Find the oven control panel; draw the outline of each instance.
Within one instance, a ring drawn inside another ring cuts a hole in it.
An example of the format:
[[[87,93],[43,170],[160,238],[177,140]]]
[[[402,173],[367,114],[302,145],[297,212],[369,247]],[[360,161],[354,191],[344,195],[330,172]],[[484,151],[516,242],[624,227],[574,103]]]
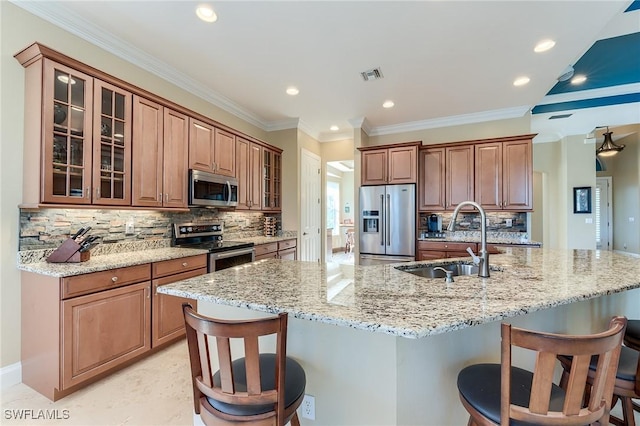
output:
[[[222,235],[223,231],[223,227],[221,223],[209,224],[187,223],[177,224],[177,222],[174,226],[174,234],[177,239],[189,237],[209,236],[213,236]]]

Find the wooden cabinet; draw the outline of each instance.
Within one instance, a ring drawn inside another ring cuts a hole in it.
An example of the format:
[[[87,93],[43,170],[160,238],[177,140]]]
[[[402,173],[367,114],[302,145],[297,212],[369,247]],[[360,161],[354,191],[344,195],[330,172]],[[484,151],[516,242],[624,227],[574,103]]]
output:
[[[190,118],[189,123],[189,167],[195,169],[232,177],[236,177],[235,137],[232,133],[219,129],[208,123],[194,118]]]
[[[261,210],[262,206],[262,185],[263,181],[262,174],[263,147],[255,143],[239,137],[236,137],[236,168],[238,183],[238,203],[237,210]]]
[[[75,385],[80,384],[97,375],[105,372],[149,350],[151,346],[149,329],[150,309],[150,286],[148,281],[141,283],[62,301],[62,388],[67,389]]]
[[[361,185],[367,185],[394,184],[415,183],[417,180],[417,147],[419,143],[410,143],[401,145],[382,148],[358,148],[362,151],[361,158]]]
[[[262,210],[269,211],[281,211],[282,206],[281,191],[281,175],[282,177],[281,153],[264,147],[263,152],[263,161],[262,166],[263,170],[262,195]]]
[[[33,60],[32,51],[18,58],[26,68],[26,89],[25,122],[30,124],[25,129],[25,175],[23,191],[23,199],[26,204],[64,204],[129,205],[131,201],[131,93],[72,68],[40,56]]]
[[[297,260],[296,250],[297,244],[297,239],[289,239],[287,240],[283,240],[276,242],[257,245],[254,247],[255,253],[255,260],[259,260],[273,258],[280,259]]]
[[[166,207],[187,208],[188,142],[188,117],[154,102],[135,95],[134,100],[132,171],[133,169],[132,188],[133,198],[132,205],[148,207]]]
[[[520,211],[532,209],[532,154],[531,139],[524,139],[475,145],[476,155],[475,182],[476,201],[487,210],[513,210]]]
[[[419,169],[418,192],[418,210],[431,212],[445,210],[445,148],[428,148],[419,150]]]
[[[190,257],[152,263],[152,313],[151,346],[156,347],[176,340],[185,335],[185,329],[182,308],[182,303],[189,303],[196,309],[198,303],[194,300],[166,295],[157,293],[157,287],[204,274],[206,273],[207,259],[206,255],[199,255]]]
[[[433,241],[418,241],[418,253],[417,260],[432,260],[456,257],[470,257],[469,253],[465,250],[469,247],[477,254],[477,243],[455,242]]]

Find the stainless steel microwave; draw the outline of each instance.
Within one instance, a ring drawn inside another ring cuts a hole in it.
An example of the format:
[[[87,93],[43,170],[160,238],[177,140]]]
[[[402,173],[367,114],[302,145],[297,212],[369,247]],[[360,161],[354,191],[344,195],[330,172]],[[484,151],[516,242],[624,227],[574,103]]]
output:
[[[189,206],[198,207],[235,207],[238,203],[238,183],[236,179],[231,177],[223,176],[197,170],[189,170]]]

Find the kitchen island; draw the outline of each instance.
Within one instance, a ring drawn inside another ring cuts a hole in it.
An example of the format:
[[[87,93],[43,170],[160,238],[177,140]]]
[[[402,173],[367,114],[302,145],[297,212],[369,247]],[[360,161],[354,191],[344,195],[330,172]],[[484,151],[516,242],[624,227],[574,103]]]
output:
[[[547,331],[581,333],[604,329],[611,315],[619,314],[640,318],[640,259],[616,253],[583,250],[507,249],[504,254],[491,256],[492,276],[486,279],[470,276],[455,277],[455,283],[447,284],[441,279],[426,279],[395,269],[393,265],[355,266],[272,260],[258,262],[164,286],[159,292],[198,299],[199,311],[206,315],[240,318],[282,312],[289,312],[288,354],[300,360],[307,373],[307,393],[316,396],[316,425],[416,425],[458,425],[466,423],[467,416],[457,397],[456,377],[459,370],[472,363],[499,360],[499,321],[506,318],[515,325]],[[532,361],[523,354],[521,366]],[[415,262],[425,265],[435,262]]]

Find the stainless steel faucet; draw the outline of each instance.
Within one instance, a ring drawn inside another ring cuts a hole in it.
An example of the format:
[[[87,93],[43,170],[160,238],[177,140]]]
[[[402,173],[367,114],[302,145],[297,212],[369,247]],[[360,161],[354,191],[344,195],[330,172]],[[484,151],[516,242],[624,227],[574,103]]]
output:
[[[475,202],[471,201],[464,201],[456,206],[451,220],[447,228],[448,231],[454,231],[456,218],[461,208],[467,205],[475,207],[480,213],[481,217],[481,248],[479,252],[479,266],[478,276],[481,277],[486,278],[490,277],[489,259],[489,255],[486,244],[486,238],[487,234],[486,227],[486,214],[483,208]],[[472,255],[475,262],[478,257]],[[472,249],[466,249],[472,253]]]

